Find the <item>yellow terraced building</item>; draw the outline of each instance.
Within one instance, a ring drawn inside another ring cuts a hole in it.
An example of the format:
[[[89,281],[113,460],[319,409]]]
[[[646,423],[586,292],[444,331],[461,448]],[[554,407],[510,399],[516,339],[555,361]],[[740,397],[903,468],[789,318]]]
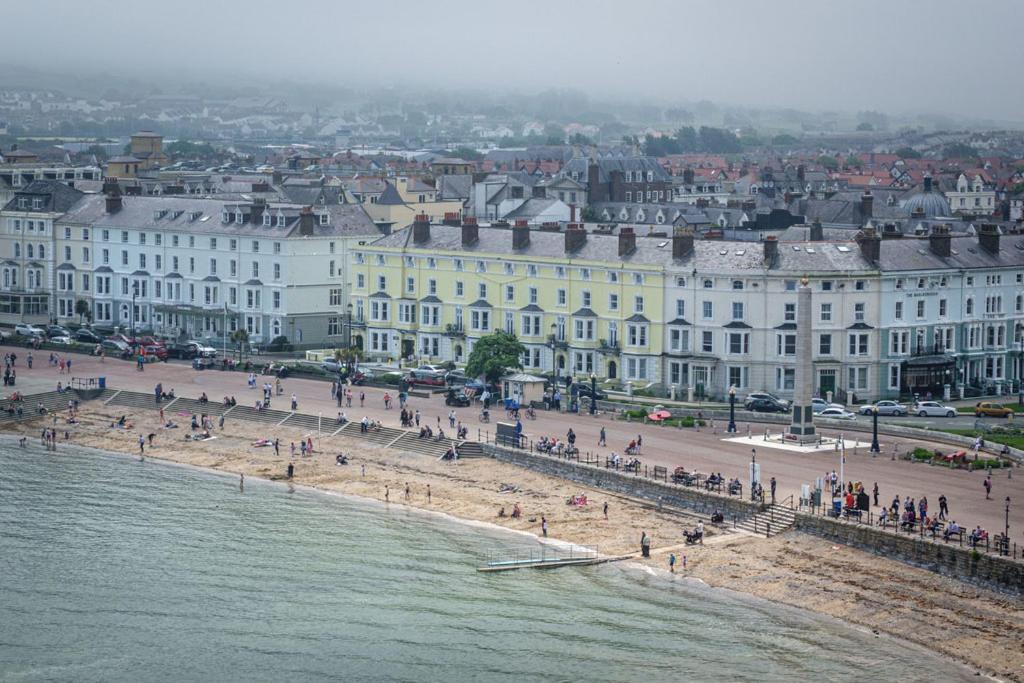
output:
[[[588,377],[610,378],[641,383],[661,381],[665,268],[672,260],[672,240],[639,239],[627,228],[614,235],[586,232],[581,225],[571,224],[566,229],[532,230],[524,224],[478,227],[474,219],[433,224],[421,215],[410,227],[355,249],[352,269],[353,343],[362,347],[370,359],[397,361],[400,357],[418,363],[449,361],[465,363],[476,340],[499,329],[515,333],[526,348],[522,366],[528,371]]]

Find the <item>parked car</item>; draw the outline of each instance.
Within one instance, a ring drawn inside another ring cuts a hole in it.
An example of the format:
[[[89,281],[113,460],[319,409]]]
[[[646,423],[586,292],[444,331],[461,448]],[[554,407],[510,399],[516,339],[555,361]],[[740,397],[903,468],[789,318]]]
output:
[[[146,356],[154,356],[160,361],[166,360],[169,356],[167,349],[160,345],[144,345],[143,348]]]
[[[876,407],[879,415],[892,416],[905,416],[909,413],[907,407],[895,401],[889,400],[883,400],[875,403],[866,405],[861,407],[860,412],[863,415],[872,415]]]
[[[70,345],[72,341],[71,337],[67,336],[51,336],[48,341],[53,344]]]
[[[820,398],[812,398],[811,402],[812,406],[812,412],[815,414],[819,414],[826,409],[831,408],[845,409],[844,405],[836,403],[830,403]]]
[[[216,357],[217,353],[216,349],[210,346],[208,346],[199,341],[194,340],[190,340],[186,343],[193,345],[196,349],[196,355],[206,358],[212,358]]]
[[[753,410],[752,405],[755,401],[762,400],[767,400],[784,407],[788,410],[791,402],[779,398],[767,392],[752,392],[745,397],[743,407],[748,410]]]
[[[347,366],[337,359],[332,357],[322,359],[321,364],[321,368],[327,372],[338,373],[342,371]]]
[[[420,369],[411,370],[407,378],[409,385],[446,386],[446,381],[445,374],[430,370]]]
[[[447,372],[446,368],[440,365],[430,364],[424,364],[415,369],[417,370],[428,371],[445,374]]]
[[[471,403],[470,398],[464,393],[453,388],[449,388],[446,397],[445,402],[446,406],[463,407],[468,407]]]
[[[575,382],[572,386],[572,394],[581,398],[591,398],[593,392],[589,382]],[[596,400],[607,400],[607,394],[599,388],[596,391]]]
[[[364,384],[367,378],[367,377],[362,371],[354,370],[350,373],[347,372],[344,367],[340,373],[340,381],[345,382],[350,380],[352,385],[359,386]]]
[[[1006,417],[1014,413],[1012,409],[999,403],[985,402],[981,402],[976,404],[974,412],[976,417]]]
[[[947,417],[952,418],[957,416],[955,408],[944,405],[936,401],[922,401],[914,404],[911,411],[914,414],[920,417]]]
[[[70,337],[71,335],[70,331],[64,327],[59,325],[50,325],[46,327],[45,331],[48,338],[52,339],[56,337]]]
[[[170,358],[190,360],[196,356],[198,352],[197,346],[190,343],[179,343],[173,342],[164,346]]]
[[[779,402],[773,398],[755,398],[744,402],[746,409],[755,412],[779,412],[784,413],[790,410],[789,406]]]
[[[841,407],[829,407],[818,413],[818,417],[831,419],[846,420],[852,420],[856,419],[856,414]]]
[[[456,386],[465,386],[470,380],[465,374],[465,370],[458,369],[449,372],[446,377],[449,385]]]
[[[25,337],[32,337],[41,338],[45,336],[44,332],[41,328],[25,323],[20,323],[15,326],[15,334]]]
[[[131,350],[129,345],[122,341],[114,339],[106,339],[101,342],[101,346],[105,354],[111,356],[121,356],[130,353]]]
[[[87,328],[79,328],[74,334],[74,338],[77,342],[96,344],[101,343],[102,339],[101,337],[91,330]]]

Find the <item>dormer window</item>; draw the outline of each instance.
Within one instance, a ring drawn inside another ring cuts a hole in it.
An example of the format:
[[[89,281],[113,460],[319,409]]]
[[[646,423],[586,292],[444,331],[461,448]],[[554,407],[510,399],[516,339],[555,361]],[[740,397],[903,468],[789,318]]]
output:
[[[26,209],[27,207],[27,199],[23,197],[19,198],[18,199],[17,205],[19,209]]]
[[[244,214],[240,211],[235,213],[235,222],[238,224],[242,224],[244,221]]]
[[[278,213],[276,222],[276,226],[279,227],[284,227],[285,225],[285,217],[282,213]]]
[[[330,221],[330,214],[325,212],[319,215],[319,225],[329,225]]]
[[[37,210],[42,208],[42,199],[40,198],[33,198],[32,203],[32,207]]]
[[[263,226],[268,227],[272,226],[273,217],[268,213],[263,214]]]

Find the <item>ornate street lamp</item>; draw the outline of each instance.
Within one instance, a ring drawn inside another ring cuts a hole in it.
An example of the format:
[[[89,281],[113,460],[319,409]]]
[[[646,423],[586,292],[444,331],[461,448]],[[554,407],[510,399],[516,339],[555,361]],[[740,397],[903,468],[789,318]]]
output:
[[[596,411],[596,373],[592,371],[590,375],[591,385],[591,390],[590,413],[591,416],[595,415]]]
[[[728,433],[735,433],[737,430],[735,420],[735,410],[736,392],[734,386],[730,386],[729,393],[729,397],[730,415],[727,430]]]
[[[872,441],[870,449],[871,453],[880,453],[880,447],[878,439],[878,415],[879,413],[877,405],[872,407],[873,427],[873,432]]]

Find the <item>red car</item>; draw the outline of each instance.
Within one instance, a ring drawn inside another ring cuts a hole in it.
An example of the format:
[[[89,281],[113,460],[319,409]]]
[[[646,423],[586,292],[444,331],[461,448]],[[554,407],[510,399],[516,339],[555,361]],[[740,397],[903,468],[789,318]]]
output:
[[[143,345],[144,355],[149,356],[154,356],[162,361],[166,360],[168,357],[168,352],[166,348],[162,346],[154,345]]]
[[[446,374],[428,370],[414,370],[410,372],[407,380],[410,385],[418,384],[432,386],[446,386]]]

